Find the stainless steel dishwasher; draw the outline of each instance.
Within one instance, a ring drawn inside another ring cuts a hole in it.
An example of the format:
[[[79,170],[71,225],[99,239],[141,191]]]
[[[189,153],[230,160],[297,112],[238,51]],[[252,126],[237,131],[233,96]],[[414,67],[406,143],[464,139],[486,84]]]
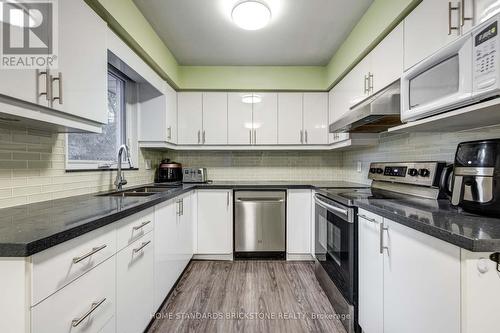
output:
[[[234,237],[235,245],[234,257],[237,259],[285,259],[286,244],[285,240],[286,230],[286,191],[252,190],[254,191],[235,191],[235,206]]]

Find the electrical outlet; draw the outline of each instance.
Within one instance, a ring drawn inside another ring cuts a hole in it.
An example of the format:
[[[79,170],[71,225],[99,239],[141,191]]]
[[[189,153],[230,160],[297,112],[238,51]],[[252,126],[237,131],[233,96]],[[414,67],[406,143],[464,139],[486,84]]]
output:
[[[362,172],[362,163],[361,161],[357,161],[357,172],[360,173]]]

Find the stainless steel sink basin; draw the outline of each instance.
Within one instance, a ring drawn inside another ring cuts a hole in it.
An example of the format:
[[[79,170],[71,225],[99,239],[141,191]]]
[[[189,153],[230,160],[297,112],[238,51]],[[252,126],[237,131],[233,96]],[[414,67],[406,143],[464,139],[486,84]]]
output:
[[[150,196],[159,193],[172,190],[174,188],[170,187],[144,186],[146,187],[143,187],[127,190],[117,192],[113,192],[100,195],[98,196],[109,196],[126,197],[130,196],[131,197],[139,197]]]

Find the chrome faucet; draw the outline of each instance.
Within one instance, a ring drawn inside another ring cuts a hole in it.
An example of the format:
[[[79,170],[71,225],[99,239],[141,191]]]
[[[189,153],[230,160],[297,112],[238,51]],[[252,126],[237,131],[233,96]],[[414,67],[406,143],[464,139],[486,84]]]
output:
[[[116,188],[118,191],[122,189],[123,185],[127,185],[127,180],[126,180],[123,172],[122,171],[122,156],[123,152],[125,152],[127,161],[128,161],[130,169],[132,166],[130,159],[130,153],[129,149],[127,145],[124,144],[119,147],[118,152],[117,171],[117,175],[114,184]]]

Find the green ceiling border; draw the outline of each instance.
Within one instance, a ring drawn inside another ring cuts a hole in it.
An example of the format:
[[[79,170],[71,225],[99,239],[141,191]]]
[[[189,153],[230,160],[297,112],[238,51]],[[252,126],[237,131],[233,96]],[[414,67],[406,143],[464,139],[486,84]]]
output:
[[[179,66],[172,54],[157,35],[132,0],[84,0],[133,51],[140,57],[163,79],[176,90],[214,90],[249,91],[327,91],[336,84],[399,23],[423,0],[375,0],[345,41],[333,56],[328,66]],[[138,32],[142,32],[142,38],[148,42],[149,53],[137,38]],[[117,8],[126,8],[117,13]],[[127,25],[132,31],[127,32]]]

